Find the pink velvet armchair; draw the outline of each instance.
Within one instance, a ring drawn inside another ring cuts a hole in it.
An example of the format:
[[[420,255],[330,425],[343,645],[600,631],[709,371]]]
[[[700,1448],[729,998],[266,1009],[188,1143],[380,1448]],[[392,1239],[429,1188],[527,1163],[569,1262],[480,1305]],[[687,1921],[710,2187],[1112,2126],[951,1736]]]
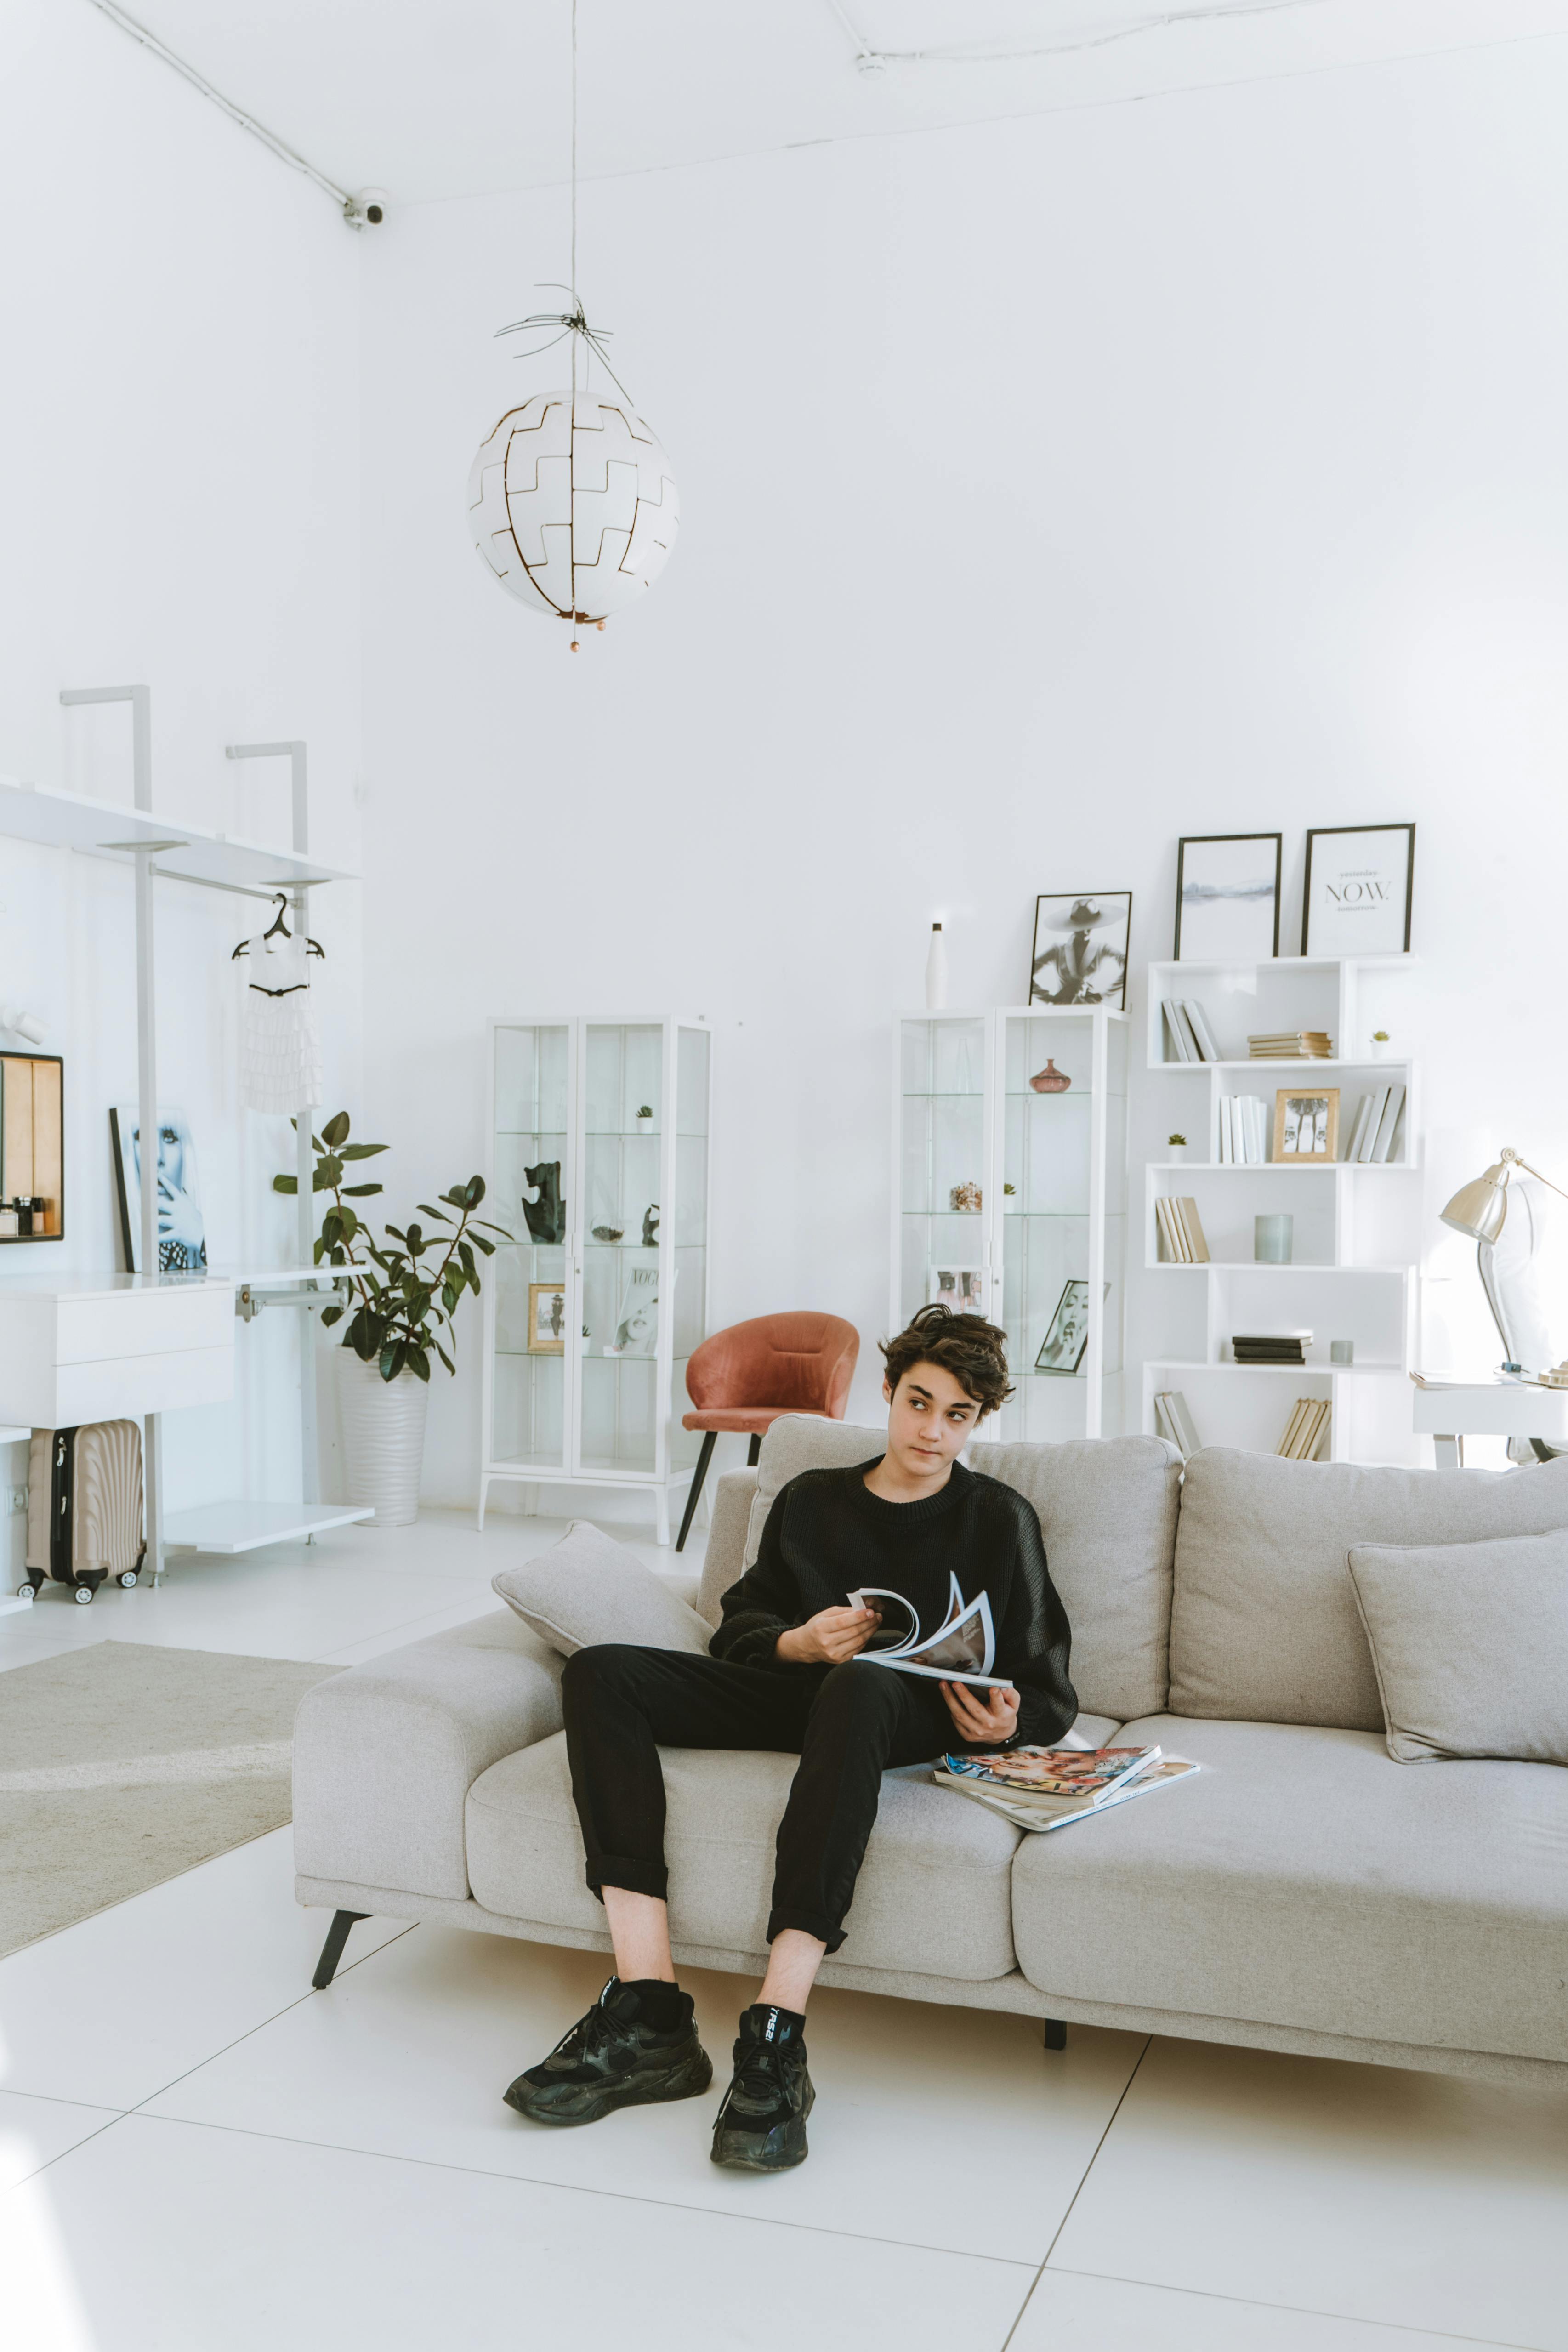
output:
[[[756,1463],[763,1433],[784,1413],[805,1413],[843,1419],[858,1351],[858,1332],[842,1318],[810,1311],[790,1311],[751,1319],[711,1336],[692,1353],[685,1376],[693,1408],[682,1417],[685,1429],[705,1433],[675,1549],[683,1549],[719,1433],[742,1433],[750,1435],[748,1463]]]

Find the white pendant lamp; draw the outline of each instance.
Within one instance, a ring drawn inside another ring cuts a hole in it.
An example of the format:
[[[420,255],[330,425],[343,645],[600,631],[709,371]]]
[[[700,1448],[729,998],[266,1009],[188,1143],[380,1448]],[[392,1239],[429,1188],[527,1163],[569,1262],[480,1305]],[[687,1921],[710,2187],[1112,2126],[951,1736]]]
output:
[[[601,331],[589,326],[576,291],[577,0],[572,0],[571,287],[567,310],[531,316],[497,331],[505,334],[554,328],[555,334],[523,356],[532,357],[569,338],[572,355],[571,386],[537,394],[504,414],[477,452],[468,478],[469,518],[475,545],[501,586],[532,610],[573,622],[572,651],[579,650],[578,625],[598,625],[636,601],[657,581],[672,550],[679,523],[677,489],[668,459],[607,365]],[[587,379],[595,358],[615,389],[590,390]]]

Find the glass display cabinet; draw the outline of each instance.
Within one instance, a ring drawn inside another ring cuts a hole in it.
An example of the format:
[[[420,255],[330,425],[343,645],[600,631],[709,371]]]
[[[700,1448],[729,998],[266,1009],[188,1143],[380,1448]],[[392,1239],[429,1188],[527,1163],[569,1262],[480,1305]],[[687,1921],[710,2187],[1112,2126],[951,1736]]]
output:
[[[689,1481],[700,1440],[682,1428],[686,1361],[706,1333],[710,1034],[702,1023],[674,1018],[547,1020],[489,1021],[489,1212],[515,1239],[498,1245],[486,1286],[479,1527],[493,1482],[637,1487],[653,1495],[658,1542],[668,1543],[672,1494]]]
[[[1005,1328],[1015,1395],[984,1432],[987,1438],[1044,1440],[1121,1433],[1126,1211],[1127,1016],[1105,1008],[1035,1007],[973,1013],[944,1012],[900,1016],[895,1026],[890,1326],[896,1330],[931,1299],[984,1314]]]

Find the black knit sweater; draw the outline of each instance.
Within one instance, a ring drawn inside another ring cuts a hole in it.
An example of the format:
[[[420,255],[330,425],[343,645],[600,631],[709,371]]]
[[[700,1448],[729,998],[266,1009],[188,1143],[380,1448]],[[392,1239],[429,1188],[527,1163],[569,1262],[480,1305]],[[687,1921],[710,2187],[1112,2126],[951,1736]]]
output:
[[[777,1660],[777,1638],[827,1607],[847,1605],[850,1591],[870,1585],[900,1593],[919,1613],[922,1639],[935,1633],[946,1614],[952,1571],[966,1600],[988,1592],[996,1640],[994,1672],[1009,1678],[1019,1691],[1018,1741],[1051,1745],[1071,1726],[1079,1708],[1068,1674],[1071,1629],[1048,1571],[1039,1520],[1031,1504],[1013,1488],[956,1463],[944,1487],[931,1498],[906,1504],[888,1502],[864,1486],[870,1461],[852,1468],[809,1470],[784,1485],[768,1514],[756,1562],[721,1599],[721,1621],[709,1645],[714,1656],[784,1673],[823,1672]]]

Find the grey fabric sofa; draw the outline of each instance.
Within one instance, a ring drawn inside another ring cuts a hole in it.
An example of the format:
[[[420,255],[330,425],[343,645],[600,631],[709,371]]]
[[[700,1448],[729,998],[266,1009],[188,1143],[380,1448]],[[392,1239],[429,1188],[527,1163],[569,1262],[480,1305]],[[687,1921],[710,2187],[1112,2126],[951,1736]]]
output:
[[[840,1953],[822,1969],[823,1983],[1075,2021],[1520,2082],[1556,2077],[1568,2058],[1568,1769],[1505,1761],[1398,1764],[1387,1755],[1379,1695],[1344,1561],[1351,1543],[1458,1541],[1568,1527],[1568,1459],[1510,1474],[1356,1468],[1212,1448],[1182,1464],[1161,1440],[1137,1437],[1047,1445],[975,1444],[968,1458],[1033,1501],[1074,1630],[1072,1670],[1089,1740],[1156,1741],[1206,1769],[1160,1798],[1049,1836],[1026,1835],[910,1768],[889,1774]],[[316,1685],[300,1704],[294,1748],[297,1896],[338,1914],[316,1981],[328,1981],[353,1916],[431,1918],[536,1941],[607,1951],[603,1911],[587,1890],[561,1732],[560,1659],[504,1609]],[[760,1973],[775,1830],[795,1763],[788,1756],[667,1750],[671,1926],[679,1962]],[[879,1432],[801,1417],[774,1424],[755,1469],[720,1481],[697,1607],[707,1619],[755,1547],[773,1494],[803,1467],[869,1459],[882,1449]]]

